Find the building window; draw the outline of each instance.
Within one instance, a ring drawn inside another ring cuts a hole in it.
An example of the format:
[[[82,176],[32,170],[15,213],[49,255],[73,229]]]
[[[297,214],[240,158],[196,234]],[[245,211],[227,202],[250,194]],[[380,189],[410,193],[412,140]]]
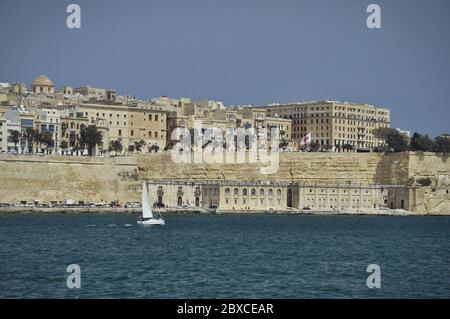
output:
[[[228,188],[225,189],[225,193],[228,197],[230,194],[230,189]]]
[[[149,119],[151,122],[152,118],[152,114],[149,114]]]
[[[155,115],[155,121],[158,121],[158,115]]]
[[[120,128],[118,131],[118,135],[121,136],[122,134],[122,132]]]
[[[251,189],[251,196],[256,196],[256,191],[253,187],[253,189]]]
[[[134,136],[134,132],[135,131],[131,130],[131,136]]]
[[[245,187],[242,192],[243,197],[244,196],[247,196],[247,190]]]
[[[234,191],[234,196],[238,196],[239,194],[239,192],[237,188],[235,188]]]

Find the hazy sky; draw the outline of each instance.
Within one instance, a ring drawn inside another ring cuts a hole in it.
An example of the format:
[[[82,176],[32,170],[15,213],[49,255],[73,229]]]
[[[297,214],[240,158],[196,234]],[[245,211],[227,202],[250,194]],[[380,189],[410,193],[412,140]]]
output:
[[[161,95],[199,99],[209,98],[223,101],[227,105],[333,99],[355,102],[364,102],[392,109],[392,126],[433,135],[450,131],[450,0],[398,0],[382,1],[378,0],[280,1],[185,0],[173,1],[60,0],[46,1],[0,0],[0,82],[24,81],[29,85],[38,74],[46,74],[53,80],[58,89],[63,85],[79,86],[86,85],[117,89],[120,94],[127,94],[146,99]],[[81,6],[81,29],[67,29],[66,24],[66,6],[74,2]],[[381,5],[382,29],[368,29],[366,8],[371,2]]]

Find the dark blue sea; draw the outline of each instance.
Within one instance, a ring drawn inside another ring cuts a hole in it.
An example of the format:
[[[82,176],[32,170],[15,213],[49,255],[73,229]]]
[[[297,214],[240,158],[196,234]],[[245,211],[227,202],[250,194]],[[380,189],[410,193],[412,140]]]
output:
[[[191,214],[165,215],[166,227],[143,227],[136,224],[137,215],[126,214],[4,214],[0,216],[0,298],[450,298],[450,217],[321,216],[281,215],[213,215]],[[67,276],[66,267],[71,264],[79,264],[81,271],[81,289],[69,289],[66,285]],[[368,264],[378,264],[381,269],[381,289],[369,289],[366,284]]]

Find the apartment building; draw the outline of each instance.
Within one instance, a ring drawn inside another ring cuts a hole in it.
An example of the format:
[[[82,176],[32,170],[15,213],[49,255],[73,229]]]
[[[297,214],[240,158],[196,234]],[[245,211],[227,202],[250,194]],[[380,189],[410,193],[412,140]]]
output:
[[[372,105],[333,101],[323,101],[319,102],[312,102],[281,104],[273,104],[260,107],[266,110],[270,116],[278,116],[283,118],[292,120],[292,138],[297,144],[307,133],[312,133],[312,140],[318,142],[321,146],[336,147],[338,148],[348,144],[352,145],[353,149],[357,151],[369,151],[379,145],[380,141],[375,138],[373,132],[376,128],[385,127],[390,127],[390,110],[386,108],[380,108]]]
[[[271,136],[271,129],[278,129],[279,135],[279,140],[287,142],[291,147],[292,133],[292,119],[282,117],[275,113],[270,115],[266,110],[260,108],[246,107],[243,108],[237,108],[237,114],[240,116],[238,122],[238,126],[246,129],[250,128],[254,128],[256,131],[260,129],[267,129],[267,139],[270,140]]]
[[[100,147],[101,151],[109,149],[109,143],[116,140],[121,142],[124,151],[128,150],[129,146],[134,144],[143,140],[146,146],[143,150],[146,150],[153,145],[158,147],[162,151],[166,146],[166,138],[167,112],[162,110],[150,109],[140,106],[137,104],[123,105],[93,104],[83,104],[77,105],[75,113],[71,112],[79,122],[80,129],[84,125],[96,125],[102,133],[103,137],[103,143]],[[74,126],[70,121],[69,127]],[[74,121],[75,127],[77,127],[77,123]]]
[[[61,122],[59,110],[55,109],[49,109],[43,108],[41,109],[37,109],[35,114],[36,122],[36,129],[42,134],[46,133],[50,133],[52,140],[52,144],[46,146],[50,146],[49,152],[52,153],[59,148],[61,138],[60,129]]]

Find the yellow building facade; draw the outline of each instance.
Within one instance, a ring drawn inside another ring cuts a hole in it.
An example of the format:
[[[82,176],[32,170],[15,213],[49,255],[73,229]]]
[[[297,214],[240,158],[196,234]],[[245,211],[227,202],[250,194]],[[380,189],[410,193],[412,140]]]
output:
[[[292,120],[292,139],[298,143],[307,133],[312,133],[312,140],[317,142],[322,146],[342,146],[346,144],[352,145],[355,150],[359,150],[368,151],[378,146],[380,141],[376,139],[373,133],[375,129],[382,127],[390,128],[390,110],[386,108],[381,108],[367,104],[360,104],[332,101],[325,101],[321,102],[312,102],[285,104],[280,104],[263,106],[271,116],[278,116]]]
[[[166,140],[167,112],[161,110],[149,109],[135,105],[119,105],[97,104],[81,104],[76,107],[78,113],[87,119],[88,125],[97,125],[103,133],[103,144],[102,149],[106,150],[111,142],[116,140],[121,142],[124,150],[128,150],[128,147],[142,140],[145,142],[144,152],[148,151],[148,147],[154,146],[162,151],[166,146]]]

